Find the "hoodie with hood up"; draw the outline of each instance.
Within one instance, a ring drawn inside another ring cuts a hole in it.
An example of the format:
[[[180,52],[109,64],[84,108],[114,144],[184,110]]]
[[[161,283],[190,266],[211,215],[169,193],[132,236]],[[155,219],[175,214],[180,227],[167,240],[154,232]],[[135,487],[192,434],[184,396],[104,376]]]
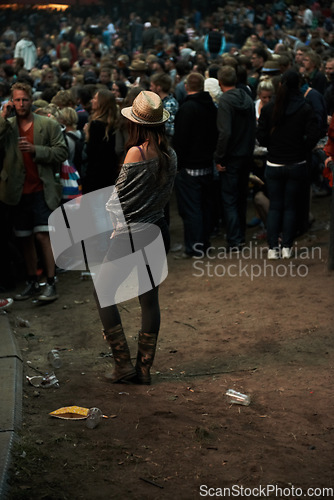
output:
[[[217,120],[217,124],[219,136],[215,153],[215,162],[222,165],[231,158],[242,157],[252,157],[255,144],[256,121],[254,101],[243,89],[235,88],[224,92],[219,101]]]

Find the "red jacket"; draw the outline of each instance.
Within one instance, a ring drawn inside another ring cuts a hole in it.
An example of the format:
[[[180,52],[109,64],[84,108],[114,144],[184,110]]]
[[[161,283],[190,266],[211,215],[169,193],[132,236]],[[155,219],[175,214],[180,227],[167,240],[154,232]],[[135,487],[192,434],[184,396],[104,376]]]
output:
[[[324,150],[327,156],[334,156],[334,114],[333,114],[328,130],[328,139],[326,145],[324,146]]]

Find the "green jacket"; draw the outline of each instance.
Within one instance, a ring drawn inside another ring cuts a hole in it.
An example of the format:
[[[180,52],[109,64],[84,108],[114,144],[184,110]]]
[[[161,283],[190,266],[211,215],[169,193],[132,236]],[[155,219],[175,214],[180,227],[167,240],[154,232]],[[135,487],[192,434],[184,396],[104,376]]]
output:
[[[49,208],[53,210],[59,206],[62,188],[60,182],[56,178],[55,174],[60,171],[62,162],[68,157],[68,149],[60,126],[57,122],[50,118],[34,114],[33,116],[34,124],[34,135],[35,155],[34,160],[37,165],[39,176],[43,183],[44,189],[45,200]],[[6,204],[11,205],[17,205],[21,199],[25,176],[25,169],[23,161],[23,157],[18,147],[18,141],[19,133],[16,117],[10,118],[6,120],[0,116],[0,200]]]

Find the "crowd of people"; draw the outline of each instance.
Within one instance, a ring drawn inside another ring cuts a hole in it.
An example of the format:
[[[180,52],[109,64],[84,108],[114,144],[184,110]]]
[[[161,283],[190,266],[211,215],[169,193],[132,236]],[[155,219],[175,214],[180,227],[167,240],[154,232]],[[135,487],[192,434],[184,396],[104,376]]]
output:
[[[157,208],[146,201],[152,198],[153,179],[165,195],[160,198],[158,223],[168,252],[169,198],[174,181],[173,175],[162,175],[177,166],[175,191],[179,213],[184,225],[184,245],[174,245],[177,259],[201,256],[210,246],[210,238],[224,226],[227,252],[239,252],[246,243],[247,199],[252,193],[257,217],[247,224],[261,227],[261,237],[268,241],[268,259],[291,258],[294,238],[312,223],[310,196],[331,194],[332,177],[328,164],[334,151],[331,119],[334,112],[334,10],[331,4],[315,2],[287,6],[282,0],[269,4],[226,2],[209,13],[196,8],[182,12],[153,5],[151,11],[125,12],[116,8],[110,13],[95,7],[93,11],[73,7],[64,12],[4,10],[0,14],[4,28],[0,34],[0,98],[2,110],[0,120],[0,196],[1,230],[4,237],[0,257],[0,286],[3,293],[16,287],[25,276],[26,285],[13,299],[22,300],[37,297],[38,301],[51,302],[58,298],[55,275],[56,269],[49,238],[48,216],[61,204],[72,198],[114,185],[124,188],[120,181],[129,164],[139,165],[147,174],[141,202],[147,212]],[[139,355],[136,371],[129,362],[119,315],[115,308],[102,308],[98,306],[106,338],[127,360],[111,376],[112,381],[136,377],[149,384],[149,373],[143,371],[144,361]],[[156,290],[147,297],[141,297],[143,320],[142,351],[150,345],[152,362],[159,325],[158,299]],[[66,190],[61,179],[64,172],[74,180],[77,191]],[[146,103],[147,117],[141,120],[134,112],[139,101]],[[0,309],[12,306],[13,298],[0,300]],[[43,290],[39,283],[39,268],[47,279]],[[151,116],[160,106],[163,111],[159,121]],[[53,30],[44,22],[52,16]]]

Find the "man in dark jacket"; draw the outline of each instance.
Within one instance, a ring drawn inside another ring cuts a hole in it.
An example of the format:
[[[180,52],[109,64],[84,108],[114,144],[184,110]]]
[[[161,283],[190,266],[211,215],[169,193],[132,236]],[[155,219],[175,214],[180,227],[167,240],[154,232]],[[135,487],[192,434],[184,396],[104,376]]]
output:
[[[309,84],[309,86],[324,95],[326,89],[328,85],[327,79],[324,73],[320,69],[322,63],[321,58],[316,52],[311,50],[305,54],[303,61],[304,74]]]
[[[175,183],[179,213],[184,223],[185,258],[202,254],[210,245],[209,238],[211,230],[212,210],[212,194],[213,156],[217,140],[216,116],[217,112],[216,108],[209,93],[204,91],[204,78],[201,74],[193,72],[188,75],[185,84],[187,96],[176,115],[173,145],[177,154],[179,171]]]
[[[220,172],[222,197],[228,245],[231,250],[241,249],[245,242],[247,198],[248,181],[255,141],[256,121],[254,104],[252,98],[242,89],[236,87],[237,77],[234,68],[225,65],[218,71],[218,80],[223,93],[219,101],[217,120],[217,125],[219,133],[215,155],[216,169]]]
[[[144,24],[144,30],[142,36],[142,52],[146,53],[148,50],[153,49],[156,41],[162,38],[162,36],[161,32],[159,28],[159,19],[155,18],[152,17],[150,21]]]

